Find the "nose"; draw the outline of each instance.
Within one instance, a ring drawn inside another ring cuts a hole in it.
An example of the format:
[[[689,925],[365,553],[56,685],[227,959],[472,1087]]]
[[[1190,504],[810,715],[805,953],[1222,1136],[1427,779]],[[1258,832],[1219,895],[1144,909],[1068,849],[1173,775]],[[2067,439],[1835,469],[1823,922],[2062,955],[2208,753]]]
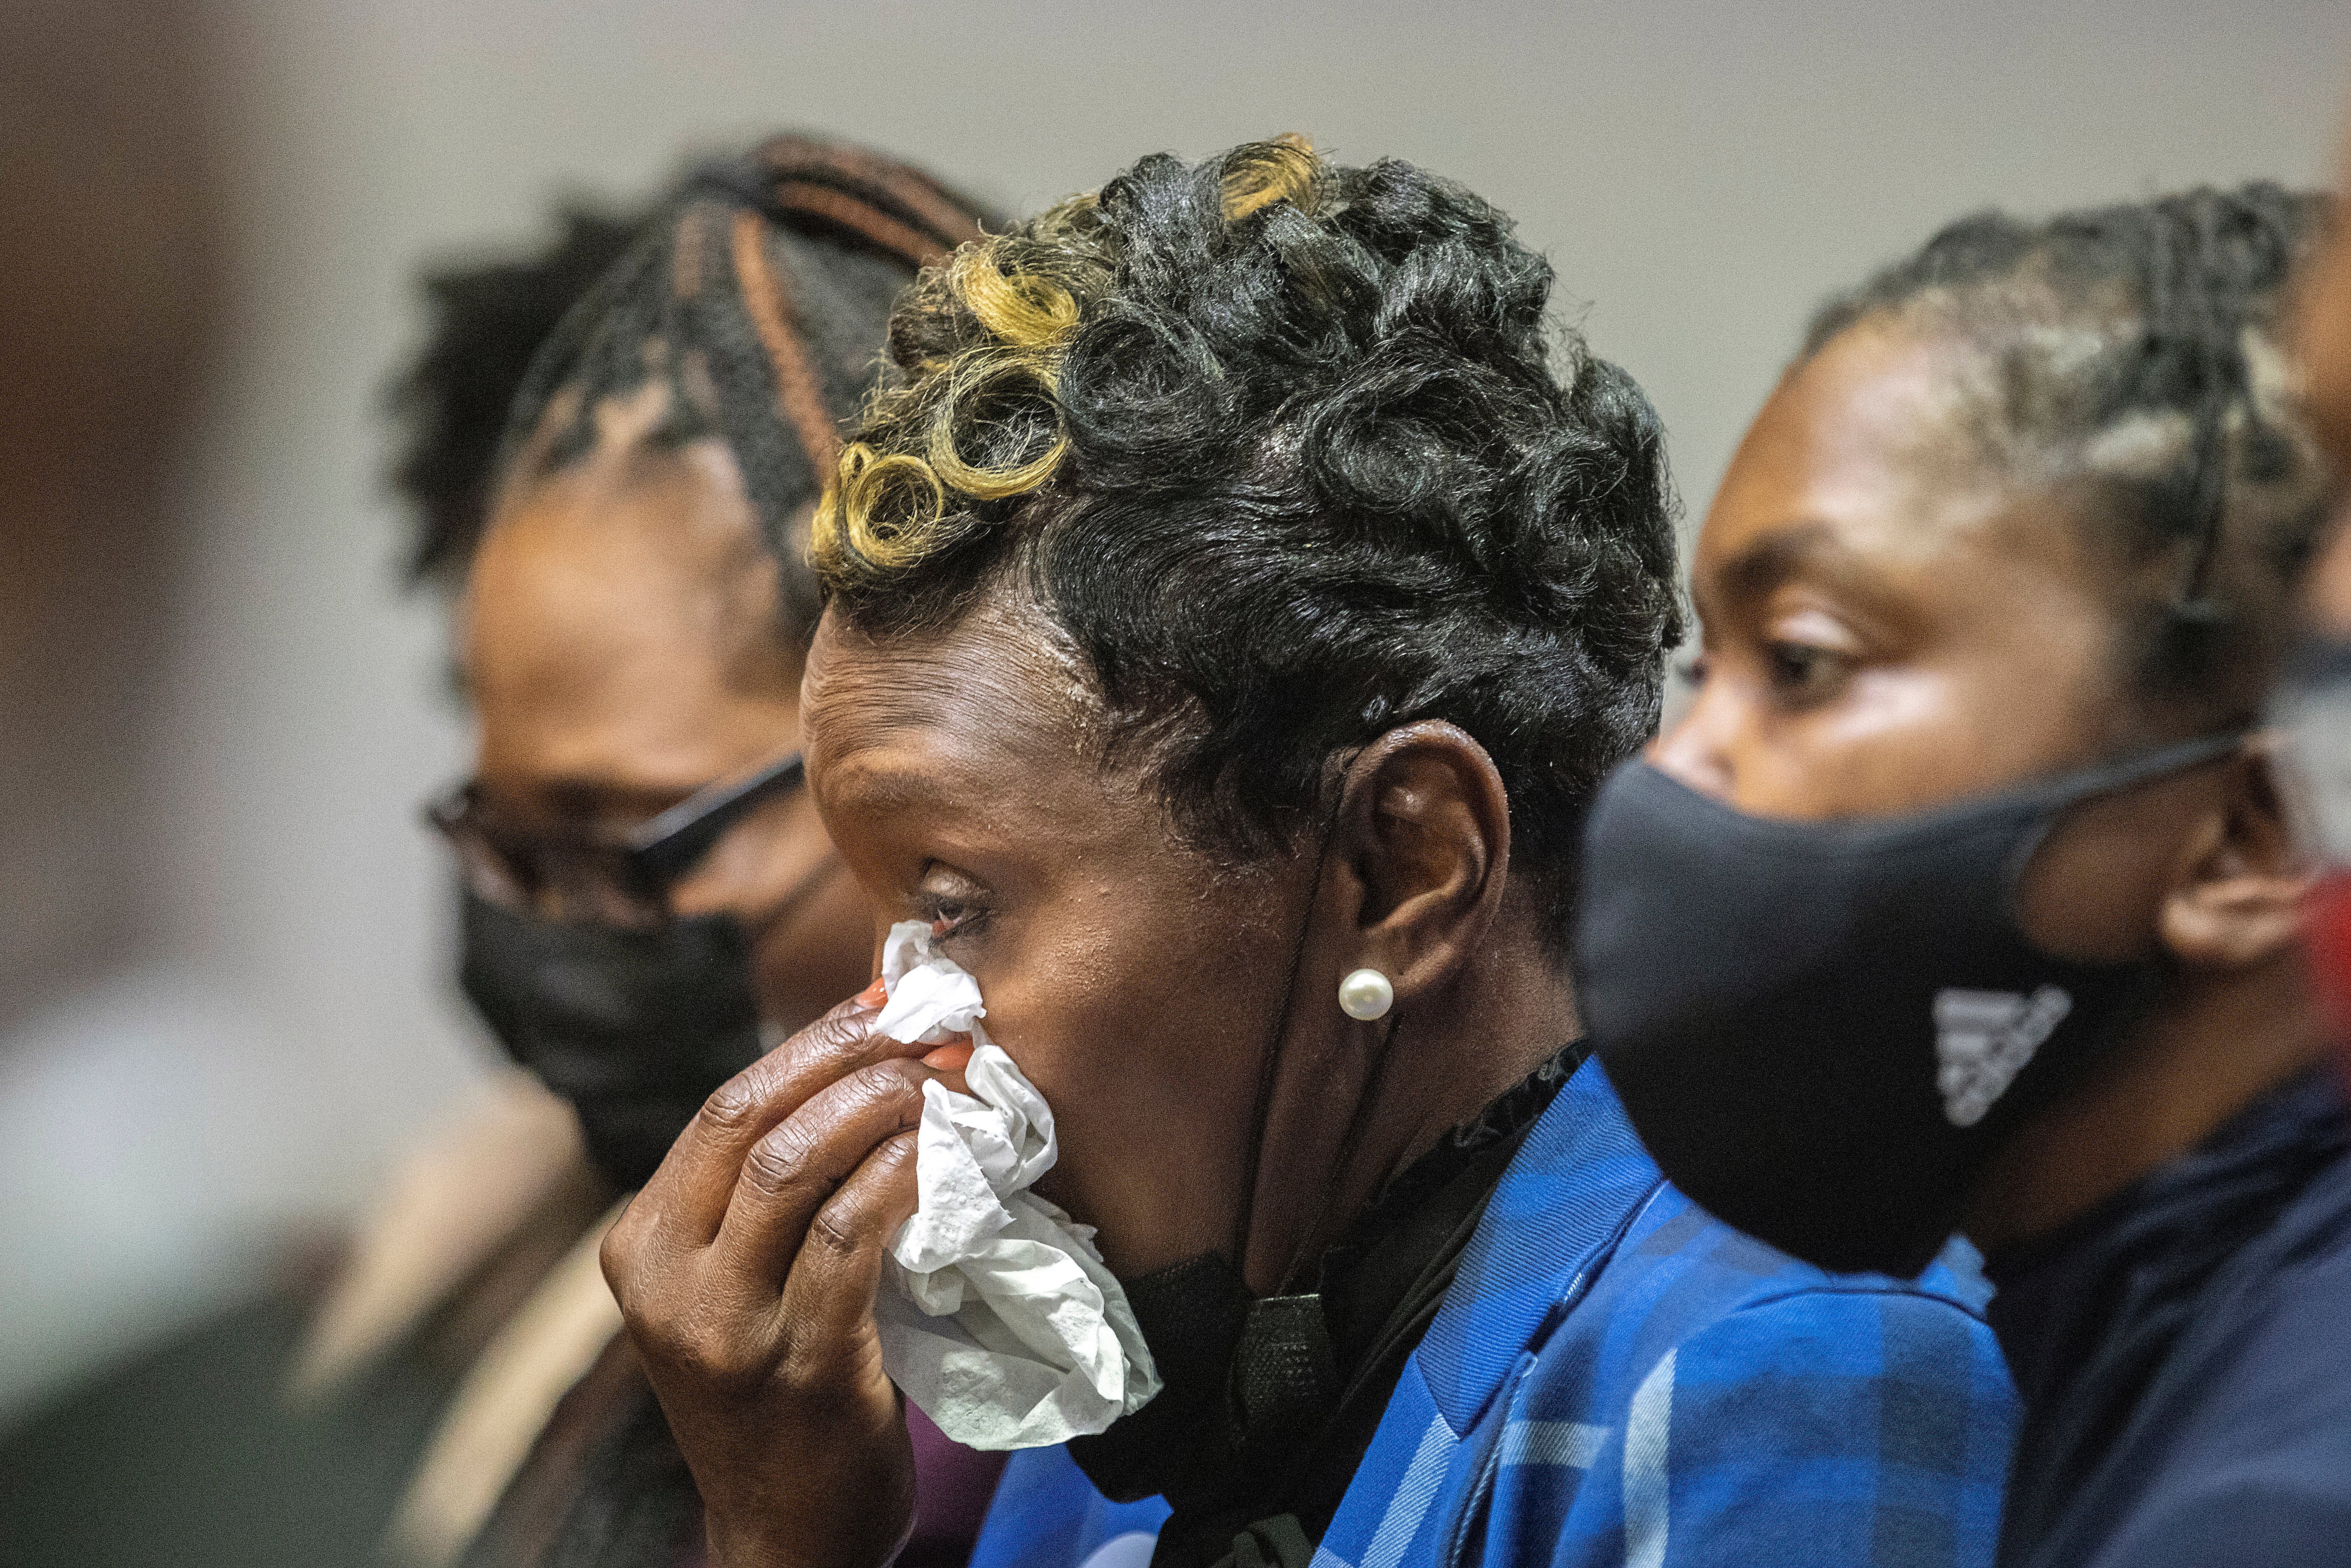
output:
[[[1704,684],[1677,723],[1646,747],[1645,761],[1695,791],[1717,800],[1729,800],[1736,784],[1730,741],[1735,730],[1734,707],[1719,678]]]

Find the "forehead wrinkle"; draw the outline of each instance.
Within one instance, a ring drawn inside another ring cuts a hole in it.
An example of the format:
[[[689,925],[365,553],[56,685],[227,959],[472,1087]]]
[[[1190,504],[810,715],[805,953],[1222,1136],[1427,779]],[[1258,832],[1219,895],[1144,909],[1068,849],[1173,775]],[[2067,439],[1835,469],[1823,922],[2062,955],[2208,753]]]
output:
[[[988,606],[937,636],[876,639],[828,612],[807,669],[804,709],[813,768],[831,775],[825,790],[870,810],[888,803],[938,804],[998,815],[1027,800],[1030,791],[1017,785],[1023,777],[1041,778],[1076,763],[1092,767],[1085,742],[1089,685],[1055,643],[1040,616]]]
[[[1062,694],[1019,667],[1021,661],[996,648],[934,644],[907,646],[862,642],[852,650],[834,644],[820,660],[812,660],[808,679],[812,714],[829,735],[840,737],[841,754],[883,743],[883,737],[908,728],[956,737],[985,733],[1015,758],[1044,747],[1057,753],[1072,717]]]

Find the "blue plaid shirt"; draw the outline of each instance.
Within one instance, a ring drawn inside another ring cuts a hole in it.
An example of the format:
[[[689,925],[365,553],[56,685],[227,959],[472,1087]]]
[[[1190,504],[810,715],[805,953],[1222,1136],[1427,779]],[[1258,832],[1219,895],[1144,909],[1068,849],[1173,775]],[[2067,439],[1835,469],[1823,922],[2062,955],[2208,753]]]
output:
[[[1499,1185],[1435,1322],[1411,1361],[1315,1560],[1317,1568],[1405,1568],[1408,1564],[1715,1565],[1990,1564],[1994,1557],[2003,1483],[2019,1412],[2005,1365],[1981,1312],[1989,1292],[1962,1242],[1915,1281],[1822,1272],[1727,1228],[1667,1185],[1635,1137],[1598,1062],[1586,1062],[1546,1111]]]
[[[1667,1183],[1636,1138],[1598,1063],[1587,1061],[1538,1121],[1496,1190],[1437,1319],[1410,1362],[1315,1560],[1315,1568],[1412,1568],[1438,1564],[1657,1568],[1930,1568],[1992,1563],[2018,1405],[1982,1309],[1989,1291],[1963,1242],[1915,1281],[1822,1272],[1717,1222]],[[1141,1568],[1165,1506],[1104,1504],[1060,1448],[1017,1455],[973,1557],[973,1568]]]

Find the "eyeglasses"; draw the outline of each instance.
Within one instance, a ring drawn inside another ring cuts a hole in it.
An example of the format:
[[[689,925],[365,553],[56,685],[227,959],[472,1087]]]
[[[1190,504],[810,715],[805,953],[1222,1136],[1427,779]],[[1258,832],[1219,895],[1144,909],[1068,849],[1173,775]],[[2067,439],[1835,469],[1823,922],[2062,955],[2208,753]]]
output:
[[[478,781],[469,781],[426,807],[426,819],[454,845],[472,888],[493,902],[562,919],[635,926],[657,925],[670,917],[670,890],[733,826],[762,802],[805,785],[804,759],[797,751],[747,776],[713,784],[633,828],[553,824],[502,810],[483,796]]]

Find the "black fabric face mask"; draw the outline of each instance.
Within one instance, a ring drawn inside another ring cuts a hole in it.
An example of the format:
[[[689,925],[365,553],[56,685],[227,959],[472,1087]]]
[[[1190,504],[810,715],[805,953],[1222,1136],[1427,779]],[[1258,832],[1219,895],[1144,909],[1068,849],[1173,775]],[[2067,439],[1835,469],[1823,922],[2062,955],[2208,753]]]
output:
[[[645,929],[549,921],[508,909],[467,888],[463,894],[461,986],[514,1060],[572,1105],[581,1124],[589,1158],[616,1186],[632,1190],[648,1180],[711,1092],[762,1053],[747,937],[738,920],[727,914],[679,918]]]
[[[1717,1218],[1793,1256],[1828,1269],[1916,1276],[1942,1248],[1988,1159],[2017,1125],[2064,1091],[2155,1003],[2168,971],[2157,956],[2100,965],[2045,954],[2022,930],[2013,898],[2026,862],[2070,805],[2221,757],[2242,743],[2234,736],[2211,737],[1980,800],[1905,818],[1815,822],[1751,818],[1696,792],[1636,759],[1605,783],[1591,815],[1574,956],[1580,1012],[1629,1118],[1667,1177]]]
[[[1104,1496],[1128,1502],[1165,1491],[1176,1483],[1183,1466],[1199,1450],[1205,1432],[1222,1424],[1228,1366],[1256,1300],[1228,1261],[1217,1253],[1207,1253],[1122,1284],[1164,1384],[1158,1396],[1098,1434],[1073,1437],[1067,1444],[1071,1458]]]

